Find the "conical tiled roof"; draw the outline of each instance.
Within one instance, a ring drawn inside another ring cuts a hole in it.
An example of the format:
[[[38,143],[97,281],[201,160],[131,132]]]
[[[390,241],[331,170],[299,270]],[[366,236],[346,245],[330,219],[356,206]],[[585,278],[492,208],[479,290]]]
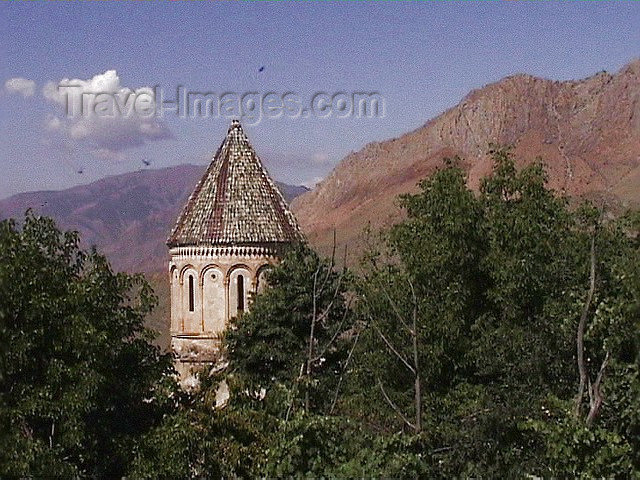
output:
[[[293,215],[289,210],[282,195],[269,176],[244,133],[239,122],[234,119],[225,138],[204,175],[187,202],[167,242],[170,247],[200,245],[240,245],[270,243],[286,243],[302,240],[302,234]]]

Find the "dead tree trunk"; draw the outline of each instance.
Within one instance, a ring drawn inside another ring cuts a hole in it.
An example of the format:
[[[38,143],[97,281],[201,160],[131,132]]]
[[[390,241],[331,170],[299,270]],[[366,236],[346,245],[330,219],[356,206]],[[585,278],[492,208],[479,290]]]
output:
[[[417,434],[422,431],[422,407],[421,384],[421,374],[419,361],[418,342],[417,319],[417,300],[412,282],[409,282],[412,294],[413,303],[412,322],[412,336],[413,358],[415,374],[414,385],[415,420],[415,430]]]
[[[590,285],[586,300],[579,322],[576,337],[577,359],[577,363],[579,374],[579,384],[578,393],[575,400],[574,415],[579,418],[585,387],[588,381],[588,375],[584,357],[584,335],[586,327],[586,323],[588,314],[595,291],[596,262],[595,251],[595,234],[591,237],[590,260]]]
[[[349,304],[345,308],[343,316],[332,337],[321,349],[319,348],[320,353],[316,354],[316,327],[330,315],[340,295],[340,291],[344,277],[346,273],[346,262],[347,250],[345,246],[343,268],[335,282],[335,288],[331,294],[331,298],[328,304],[320,312],[318,303],[324,293],[335,267],[336,234],[334,229],[333,238],[333,244],[331,257],[322,281],[318,282],[323,264],[321,260],[314,273],[313,279],[312,298],[312,316],[310,325],[306,363],[304,372],[305,374],[305,398],[304,403],[306,412],[310,411],[310,384],[313,374],[313,367],[314,363],[321,359],[325,352],[334,344],[342,330],[348,312]]]
[[[408,426],[416,433],[422,432],[422,404],[421,381],[421,373],[419,361],[419,345],[417,320],[418,312],[418,303],[413,284],[409,281],[413,304],[411,325],[404,319],[396,305],[384,286],[380,282],[380,286],[387,300],[400,323],[409,334],[411,338],[411,356],[408,360],[392,343],[384,334],[376,324],[371,314],[369,316],[371,324],[377,333],[389,350],[405,367],[412,374],[414,381],[414,402],[415,418],[413,423],[405,416],[397,405],[392,400],[385,390],[381,380],[378,377],[378,385],[385,400],[403,422]]]
[[[586,365],[584,349],[584,337],[588,315],[595,292],[596,268],[596,262],[595,241],[597,229],[595,229],[591,239],[590,256],[590,283],[586,301],[579,322],[576,336],[577,358],[577,363],[579,374],[579,385],[574,407],[574,416],[579,419],[581,415],[582,402],[584,398],[584,392],[586,387],[589,400],[589,409],[585,421],[588,426],[591,425],[600,412],[604,399],[602,391],[602,382],[607,365],[611,354],[607,351],[598,373],[594,382],[592,383]]]

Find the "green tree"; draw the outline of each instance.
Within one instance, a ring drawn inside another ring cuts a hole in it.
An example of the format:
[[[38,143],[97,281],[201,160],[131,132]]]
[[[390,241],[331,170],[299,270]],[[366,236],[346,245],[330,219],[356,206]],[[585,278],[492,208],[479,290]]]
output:
[[[407,212],[407,219],[390,230],[386,236],[386,249],[380,252],[373,246],[362,262],[361,279],[357,282],[359,298],[357,309],[362,320],[367,326],[355,363],[364,367],[354,369],[363,375],[356,388],[363,390],[367,384],[378,391],[380,405],[388,405],[380,419],[390,428],[388,419],[396,417],[414,432],[422,431],[424,421],[428,422],[433,405],[454,380],[470,368],[465,353],[468,348],[470,327],[483,303],[480,294],[484,279],[479,267],[483,251],[480,228],[481,213],[478,201],[466,187],[464,172],[458,167],[459,159],[445,160],[444,168],[420,183],[420,194],[402,196],[400,202]],[[367,402],[366,393],[361,400]],[[376,374],[369,366],[375,366]]]
[[[346,342],[342,335],[349,327],[348,308],[346,304],[347,275],[345,271],[335,272],[333,259],[324,261],[306,245],[300,244],[291,249],[279,264],[268,273],[268,287],[265,292],[256,296],[249,312],[233,320],[225,340],[233,379],[229,380],[238,399],[246,394],[255,399],[265,398],[272,405],[277,405],[283,415],[289,414],[300,398],[305,410],[321,410],[328,407],[330,400],[329,392],[336,387],[341,362],[344,356]]]
[[[283,478],[416,478],[432,476],[425,458],[429,456],[425,449],[424,437],[409,435],[384,435],[369,431],[362,425],[346,417],[313,415],[297,415],[288,422],[282,422],[272,436],[266,450],[265,464],[261,469],[261,476]]]
[[[548,418],[543,421],[531,419],[525,425],[540,436],[545,452],[545,461],[537,466],[539,474],[584,477],[631,477],[640,475],[640,412],[638,408],[640,401],[640,243],[637,238],[640,230],[633,214],[615,220],[603,218],[601,211],[585,205],[577,213],[580,230],[578,247],[585,253],[582,282],[568,293],[570,303],[574,304],[576,312],[566,325],[573,330],[576,365],[573,398],[552,396],[548,400]]]
[[[191,398],[184,399],[176,412],[165,417],[160,425],[146,434],[136,443],[135,458],[130,472],[133,478],[256,478],[265,462],[265,450],[273,440],[273,436],[275,420],[263,411],[244,408],[231,408],[219,409],[215,407],[215,390],[217,384],[204,385],[202,390]]]
[[[160,421],[163,413],[172,409],[169,397],[173,387],[171,358],[150,343],[153,334],[144,328],[144,318],[156,301],[143,277],[112,272],[106,260],[94,251],[86,252],[80,249],[77,233],[59,231],[52,220],[28,214],[21,228],[12,220],[0,222],[0,323],[2,330],[2,370],[0,376],[0,469],[1,475],[34,476],[67,476],[81,475],[120,476],[125,474],[131,460],[133,447],[139,437]]]
[[[388,431],[408,423],[422,409],[422,426],[441,475],[576,474],[582,464],[590,475],[625,474],[637,462],[638,402],[638,235],[629,222],[607,220],[594,208],[569,209],[567,202],[546,187],[546,174],[540,161],[518,171],[509,149],[493,149],[494,168],[476,196],[466,187],[464,174],[453,160],[420,185],[419,193],[401,198],[408,219],[389,230],[386,246],[365,259],[357,309],[367,328],[354,357],[348,397],[343,399],[344,410]],[[580,395],[582,425],[559,414],[558,405],[572,405],[579,389],[577,333],[583,311],[588,319],[584,330],[585,384],[593,395]],[[598,274],[593,293],[589,295],[591,244],[595,239]],[[380,378],[384,386],[373,409],[366,388],[374,389]],[[585,423],[589,404],[601,394],[596,418]],[[408,322],[414,311],[417,318],[416,329]],[[416,398],[419,364],[420,404]],[[610,463],[614,469],[593,467]],[[560,454],[554,445],[564,445]]]

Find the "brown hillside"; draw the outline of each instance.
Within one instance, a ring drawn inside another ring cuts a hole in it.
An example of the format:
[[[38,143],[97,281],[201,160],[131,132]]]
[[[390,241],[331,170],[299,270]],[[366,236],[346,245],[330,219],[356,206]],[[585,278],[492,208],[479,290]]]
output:
[[[22,218],[28,207],[40,214],[53,217],[62,229],[79,231],[85,246],[96,245],[107,257],[115,269],[125,271],[160,272],[165,270],[168,259],[168,249],[165,242],[180,212],[206,167],[193,165],[182,165],[168,168],[144,170],[105,178],[95,182],[61,191],[44,191],[19,194],[0,201],[0,218]],[[308,189],[275,182],[287,201]]]
[[[583,80],[559,82],[518,74],[471,92],[457,105],[419,128],[396,139],[371,144],[342,160],[332,173],[313,190],[297,198],[292,205],[293,210],[312,243],[322,250],[327,250],[335,227],[339,244],[349,244],[351,250],[359,250],[363,228],[369,223],[375,229],[392,224],[401,213],[394,202],[398,194],[415,191],[417,182],[440,166],[443,157],[457,155],[463,157],[469,185],[477,190],[481,178],[491,170],[491,162],[486,152],[490,143],[514,146],[517,157],[524,163],[529,163],[539,156],[545,161],[552,189],[573,196],[607,196],[619,206],[640,206],[640,60],[635,60],[615,75],[602,72]]]

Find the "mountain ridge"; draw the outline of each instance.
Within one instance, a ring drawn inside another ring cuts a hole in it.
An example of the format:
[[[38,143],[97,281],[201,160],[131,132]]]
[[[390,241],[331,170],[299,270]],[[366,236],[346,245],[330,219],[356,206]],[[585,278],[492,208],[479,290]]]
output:
[[[456,105],[411,131],[399,137],[369,144],[359,151],[347,155],[315,189],[295,199],[291,206],[309,240],[322,250],[328,250],[335,228],[339,246],[348,244],[358,252],[364,227],[369,224],[374,230],[385,227],[396,221],[401,213],[394,201],[397,195],[416,191],[418,182],[441,165],[443,157],[461,156],[471,189],[477,190],[483,177],[490,173],[492,164],[488,152],[490,144],[512,145],[520,167],[542,157],[549,175],[549,186],[561,194],[581,198],[603,197],[620,208],[640,205],[640,187],[637,183],[640,173],[640,59],[635,59],[615,74],[600,72],[581,80],[554,81],[523,74],[516,74],[471,91]]]
[[[441,166],[443,157],[460,156],[471,188],[478,190],[482,178],[491,172],[491,159],[487,153],[490,143],[512,146],[520,167],[542,157],[549,175],[549,185],[559,193],[572,197],[605,199],[613,208],[640,207],[640,59],[635,59],[616,73],[599,72],[582,80],[555,81],[524,74],[515,74],[471,91],[455,106],[399,137],[371,143],[348,155],[311,191],[278,183],[311,244],[323,252],[329,252],[335,228],[339,246],[347,245],[357,253],[362,245],[364,227],[383,228],[399,220],[402,214],[395,200],[399,194],[415,192],[419,181]],[[20,193],[0,201],[0,218],[23,216],[25,210],[30,207],[40,214],[53,216],[62,228],[80,231],[85,246],[95,244],[106,255],[116,270],[163,272],[167,256],[166,240],[177,217],[207,166],[185,164],[161,169],[148,169],[109,177],[61,191],[44,191]]]
[[[0,218],[22,218],[27,208],[32,208],[36,213],[53,217],[62,229],[79,231],[84,246],[95,245],[108,257],[115,270],[152,272],[162,271],[168,255],[165,243],[176,220],[196,184],[204,173],[206,166],[185,164],[179,166],[144,170],[106,177],[85,185],[75,186],[65,190],[50,190],[20,193],[0,200]],[[275,182],[288,202],[308,188]]]

